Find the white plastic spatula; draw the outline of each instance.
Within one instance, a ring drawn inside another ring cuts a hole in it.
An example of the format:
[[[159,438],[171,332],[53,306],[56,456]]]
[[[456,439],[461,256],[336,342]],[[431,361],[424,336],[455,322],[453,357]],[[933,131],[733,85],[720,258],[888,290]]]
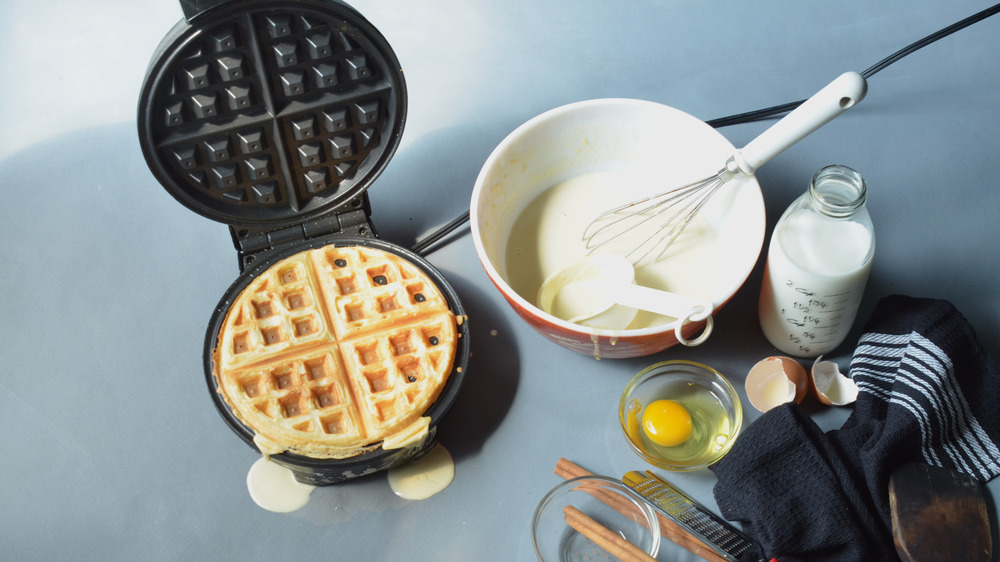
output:
[[[699,345],[710,335],[712,327],[712,304],[706,300],[635,285],[634,268],[626,257],[615,254],[598,254],[587,258],[549,276],[543,283],[538,293],[537,300],[539,307],[546,312],[566,321],[593,328],[617,330],[626,329],[641,309],[680,320],[676,330],[678,341],[687,345]],[[706,320],[705,330],[694,340],[688,341],[680,336],[680,326],[688,322]]]

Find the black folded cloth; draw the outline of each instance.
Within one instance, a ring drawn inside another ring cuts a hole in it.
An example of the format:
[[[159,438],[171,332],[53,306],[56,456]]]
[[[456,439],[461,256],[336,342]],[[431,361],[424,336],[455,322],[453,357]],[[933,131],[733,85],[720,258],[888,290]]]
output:
[[[966,319],[947,301],[897,296],[882,298],[865,328],[848,370],[860,391],[852,413],[841,429],[825,432],[793,402],[768,411],[747,427],[727,456],[711,467],[718,479],[713,492],[724,518],[741,523],[745,531],[760,543],[762,551],[748,558],[776,558],[782,562],[899,560],[892,541],[888,488],[890,473],[904,463],[914,461],[955,469],[986,483],[1000,473],[1000,370],[986,353]]]

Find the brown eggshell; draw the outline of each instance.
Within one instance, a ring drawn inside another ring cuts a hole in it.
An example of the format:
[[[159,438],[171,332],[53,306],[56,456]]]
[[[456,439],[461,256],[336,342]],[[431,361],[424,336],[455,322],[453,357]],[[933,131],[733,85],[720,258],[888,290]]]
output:
[[[829,361],[822,361],[822,355],[815,360],[811,370],[811,385],[816,396],[824,405],[841,406],[850,404],[856,401],[859,392],[856,383],[850,378],[840,373],[839,367],[836,363]]]
[[[748,398],[753,406],[761,412],[765,412],[774,407],[790,401],[801,403],[805,396],[809,387],[809,379],[804,367],[798,362],[790,357],[778,356],[773,356],[762,360],[755,364],[748,373],[745,383],[745,388]]]

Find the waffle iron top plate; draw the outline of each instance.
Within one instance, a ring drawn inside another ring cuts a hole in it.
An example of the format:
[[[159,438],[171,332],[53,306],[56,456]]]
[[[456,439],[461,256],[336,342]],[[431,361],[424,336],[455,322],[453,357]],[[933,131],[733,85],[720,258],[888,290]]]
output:
[[[274,228],[362,206],[361,196],[376,179],[398,146],[405,120],[406,90],[400,65],[384,37],[360,14],[345,4],[329,0],[269,1],[227,2],[181,22],[165,37],[149,65],[139,100],[138,127],[144,155],[155,176],[176,199],[199,214],[228,225]]]

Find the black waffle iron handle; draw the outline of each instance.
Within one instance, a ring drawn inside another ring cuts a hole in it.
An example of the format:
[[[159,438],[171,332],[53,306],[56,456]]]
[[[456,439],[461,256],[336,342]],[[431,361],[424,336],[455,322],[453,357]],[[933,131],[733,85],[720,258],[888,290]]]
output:
[[[190,22],[201,14],[231,0],[179,0],[181,6],[186,20]]]

